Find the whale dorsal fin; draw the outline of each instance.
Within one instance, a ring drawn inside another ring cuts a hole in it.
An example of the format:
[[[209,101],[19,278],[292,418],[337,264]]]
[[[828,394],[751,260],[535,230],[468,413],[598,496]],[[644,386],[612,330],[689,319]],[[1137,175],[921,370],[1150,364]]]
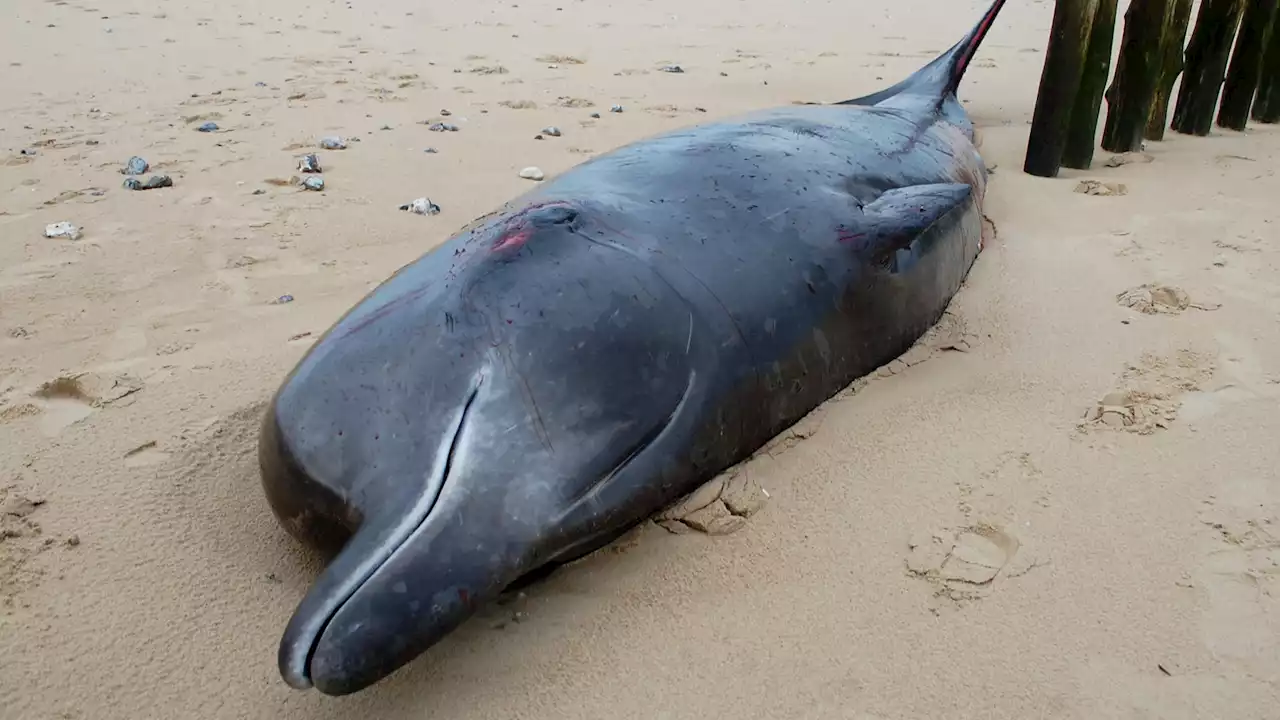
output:
[[[865,96],[836,103],[842,105],[876,105],[892,97],[905,93],[941,98],[954,94],[967,69],[991,26],[1006,0],[995,0],[976,25],[966,36],[944,53],[902,81],[890,87]]]

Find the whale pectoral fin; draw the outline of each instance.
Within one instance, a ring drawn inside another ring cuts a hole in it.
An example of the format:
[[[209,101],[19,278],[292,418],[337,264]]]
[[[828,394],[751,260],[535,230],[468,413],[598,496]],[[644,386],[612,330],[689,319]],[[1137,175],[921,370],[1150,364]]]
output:
[[[934,226],[967,206],[971,202],[972,188],[966,183],[939,183],[892,189],[862,207],[862,214],[856,222],[837,228],[840,242],[870,263],[893,269],[901,269],[901,263],[911,264],[912,258],[926,249],[920,243]]]
[[[856,245],[877,254],[906,247],[936,223],[967,203],[972,195],[972,188],[966,183],[941,183],[891,189],[863,207],[863,215],[852,232],[842,234],[842,241],[857,240]]]
[[[923,231],[956,208],[967,202],[972,192],[971,186],[965,183],[939,183],[898,188],[887,191],[863,208],[864,212],[888,226],[892,225],[901,231],[916,234]]]

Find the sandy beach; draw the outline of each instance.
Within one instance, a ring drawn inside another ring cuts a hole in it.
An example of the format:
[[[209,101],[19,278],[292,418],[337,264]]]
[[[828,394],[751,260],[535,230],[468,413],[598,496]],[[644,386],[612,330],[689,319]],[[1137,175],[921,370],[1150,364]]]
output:
[[[532,187],[520,169],[537,165],[550,178],[597,154],[667,129],[793,102],[841,101],[895,83],[962,37],[987,0],[612,2],[534,0],[433,5],[400,0],[171,2],[10,0],[0,31],[0,473],[0,716],[12,720],[182,718],[786,719],[1275,719],[1280,696],[1280,177],[1280,127],[1148,142],[1145,157],[1043,180],[1020,172],[1053,3],[1013,0],[1001,15],[960,89],[994,168],[985,209],[997,231],[940,325],[903,359],[830,401],[738,470],[768,492],[768,502],[733,534],[672,534],[652,522],[505,605],[488,608],[454,635],[375,688],[343,699],[289,689],[275,667],[281,631],[323,562],[284,533],[262,496],[255,454],[263,406],[310,343],[373,286],[475,218]],[[130,192],[120,169],[137,154],[173,187]],[[303,153],[317,152],[326,186],[318,193],[288,183]],[[45,238],[46,225],[67,221],[82,229],[79,238]],[[442,212],[424,217],[397,208],[426,195]],[[1112,195],[1076,192],[1080,180],[1124,185]],[[316,148],[330,134],[348,139],[343,151]]]

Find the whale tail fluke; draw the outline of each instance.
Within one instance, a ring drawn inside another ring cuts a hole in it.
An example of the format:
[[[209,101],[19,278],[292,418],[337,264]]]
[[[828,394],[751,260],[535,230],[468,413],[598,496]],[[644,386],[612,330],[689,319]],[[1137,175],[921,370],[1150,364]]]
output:
[[[836,103],[842,105],[876,105],[893,97],[907,94],[941,99],[955,95],[957,88],[987,33],[1007,0],[994,0],[988,9],[970,32],[947,51],[902,81],[890,87],[869,95]]]

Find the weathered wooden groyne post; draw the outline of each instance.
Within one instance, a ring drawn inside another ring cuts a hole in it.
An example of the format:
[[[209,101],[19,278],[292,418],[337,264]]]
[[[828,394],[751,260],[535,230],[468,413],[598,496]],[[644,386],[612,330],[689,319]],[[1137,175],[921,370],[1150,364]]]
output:
[[[1252,117],[1255,121],[1263,123],[1280,123],[1280,10],[1276,10],[1272,28],[1263,57],[1257,93],[1254,102]]]
[[[1216,123],[1221,127],[1236,130],[1245,130],[1262,71],[1263,53],[1267,39],[1272,32],[1273,20],[1280,5],[1280,0],[1247,0],[1222,92],[1222,96]]]
[[[1169,10],[1169,14],[1162,30],[1161,53],[1162,57],[1160,75],[1145,134],[1147,140],[1162,140],[1169,120],[1169,108],[1173,87],[1183,68],[1186,37],[1189,25],[1193,0],[1172,0]]]
[[[1214,112],[1226,71],[1230,49],[1244,9],[1245,0],[1202,0],[1186,51],[1182,80],[1174,110],[1171,128],[1180,133],[1202,136],[1208,135],[1212,127]]]
[[[1102,148],[1112,152],[1123,153],[1141,150],[1146,129],[1155,100],[1164,59],[1162,43],[1171,8],[1170,0],[1131,0],[1125,19],[1124,29],[1113,83],[1108,91],[1108,111],[1101,143]]]
[[[1044,177],[1055,177],[1060,169],[1074,106],[1081,83],[1093,23],[1100,0],[1057,0],[1031,127],[1024,169],[1029,174]]]
[[[1090,169],[1094,153],[1097,123],[1107,81],[1110,74],[1113,42],[1118,0],[1099,0],[1092,23],[1083,63],[1080,83],[1074,100],[1061,162],[1062,166],[1075,169]]]

